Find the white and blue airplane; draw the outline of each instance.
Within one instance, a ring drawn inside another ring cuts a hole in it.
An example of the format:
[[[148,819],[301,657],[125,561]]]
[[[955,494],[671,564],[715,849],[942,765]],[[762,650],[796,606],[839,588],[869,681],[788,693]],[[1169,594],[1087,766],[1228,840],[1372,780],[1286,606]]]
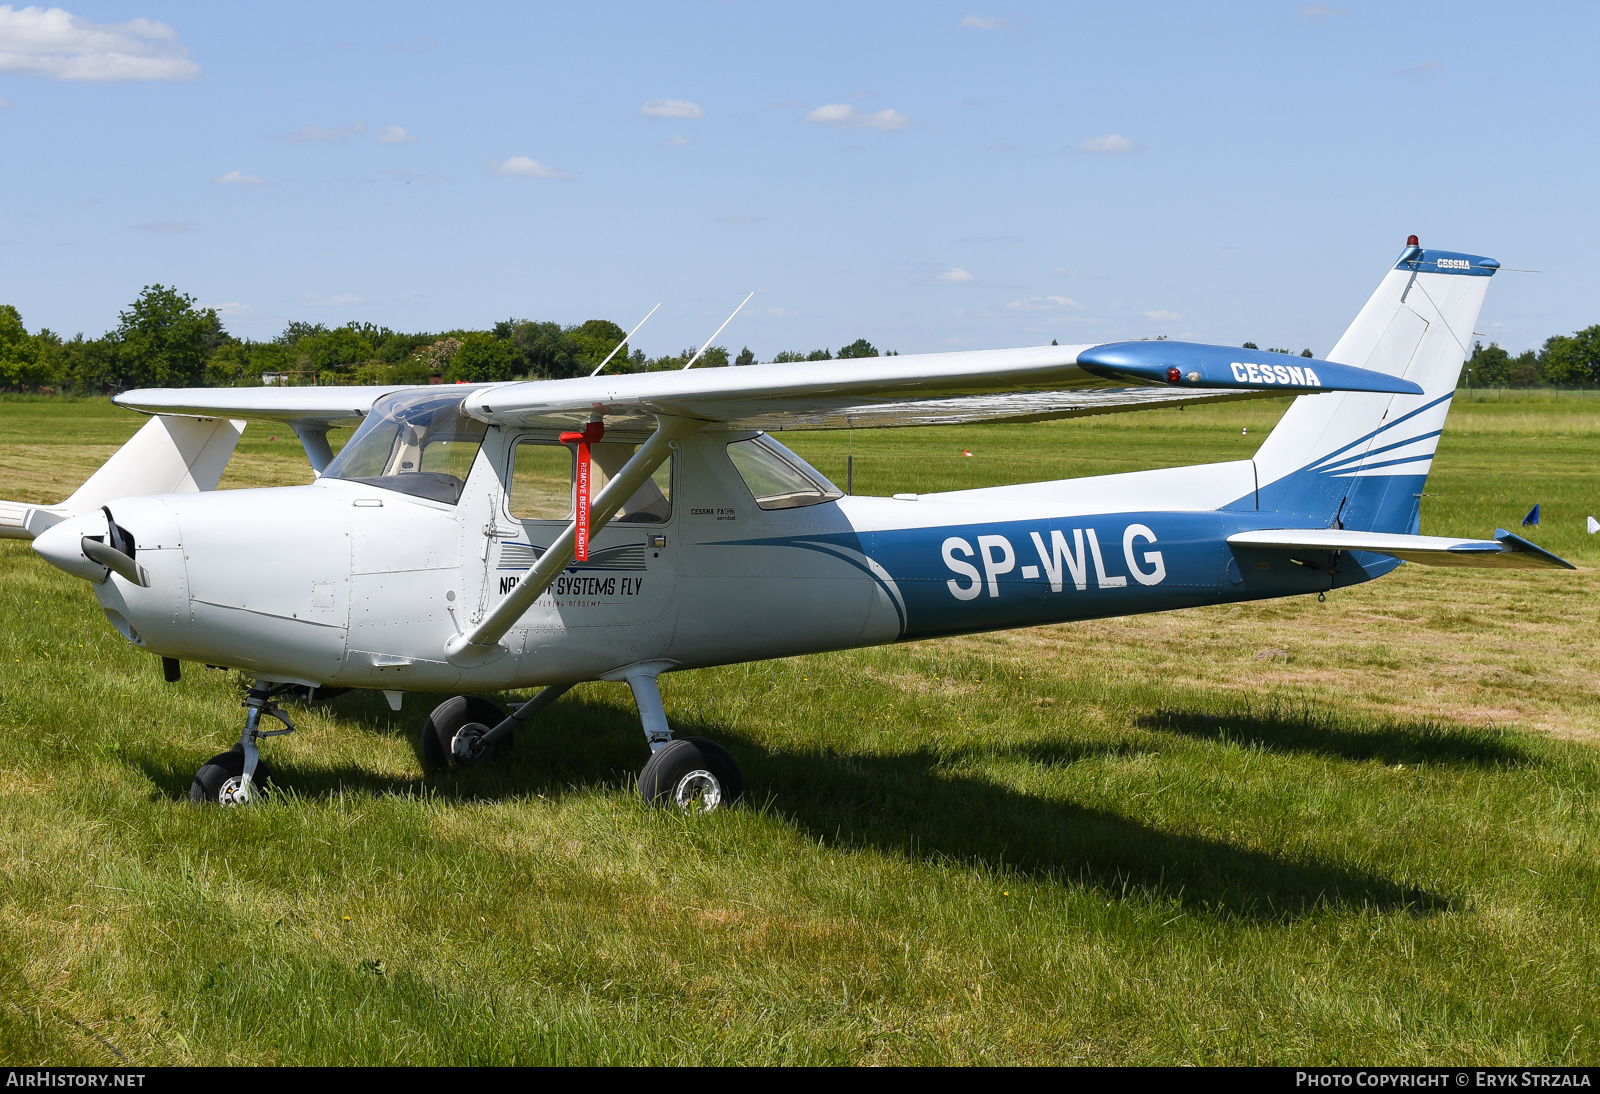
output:
[[[1371,581],[1407,561],[1450,566],[1572,567],[1509,531],[1475,541],[1419,535],[1419,501],[1495,261],[1420,247],[1414,237],[1326,360],[1159,340],[921,355],[443,387],[283,387],[130,390],[114,402],[153,417],[72,496],[55,507],[0,503],[0,535],[27,537],[50,564],[89,581],[107,619],[126,640],[161,657],[167,680],[177,682],[182,660],[235,669],[253,679],[240,745],[199,768],[190,797],[230,805],[249,803],[267,776],[257,741],[294,728],[276,700],[380,688],[397,710],[405,692],[449,693],[424,726],[422,752],[430,766],[465,765],[502,751],[518,726],[580,681],[627,682],[652,753],[637,782],[645,799],[714,810],[743,792],[736,761],[711,740],[672,737],[656,680],[670,671],[973,632],[1305,594]],[[1047,419],[1288,393],[1299,396],[1252,459],[916,496],[850,497],[771,436],[783,430]],[[317,478],[303,487],[215,490],[247,421],[286,424],[301,440]],[[474,693],[544,686],[513,713]],[[360,425],[336,456],[326,434],[345,422]]]

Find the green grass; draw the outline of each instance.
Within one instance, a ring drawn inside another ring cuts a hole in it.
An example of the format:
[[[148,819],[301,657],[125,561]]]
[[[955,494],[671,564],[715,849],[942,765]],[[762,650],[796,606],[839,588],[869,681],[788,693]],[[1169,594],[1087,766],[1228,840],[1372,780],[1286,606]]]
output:
[[[747,807],[693,820],[643,808],[630,786],[647,753],[625,686],[584,684],[544,714],[504,766],[424,778],[416,752],[425,699],[392,716],[380,698],[354,694],[294,714],[303,731],[267,748],[286,791],[261,808],[226,812],[185,803],[193,769],[238,738],[239,679],[190,667],[176,688],[104,623],[85,585],[44,566],[22,543],[0,545],[0,1061],[34,1063],[136,1063],[1073,1062],[1463,1063],[1594,1062],[1600,1053],[1600,680],[1594,671],[1596,575],[1431,571],[1416,567],[1332,596],[962,638],[672,675],[662,688],[676,730],[722,740],[742,763],[751,792]],[[1042,425],[784,437],[837,479],[853,446],[858,492],[923,491],[1248,456],[1283,408],[1274,402]],[[1481,535],[1543,502],[1546,525],[1532,538],[1591,568],[1600,557],[1581,519],[1600,507],[1590,460],[1600,436],[1600,400],[1577,395],[1482,398],[1458,399],[1425,504],[1424,531]],[[111,447],[139,424],[100,402],[0,401],[0,456],[28,449],[42,468],[69,464],[75,432]],[[252,426],[225,484],[300,480],[299,445]],[[55,487],[0,461],[0,497]]]

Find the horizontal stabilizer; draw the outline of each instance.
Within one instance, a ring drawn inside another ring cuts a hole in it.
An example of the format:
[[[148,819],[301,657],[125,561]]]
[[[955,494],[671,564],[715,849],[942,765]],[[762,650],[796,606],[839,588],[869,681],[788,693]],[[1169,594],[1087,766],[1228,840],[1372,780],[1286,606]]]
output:
[[[1577,569],[1572,564],[1520,537],[1498,528],[1494,540],[1476,540],[1338,529],[1273,529],[1242,532],[1229,536],[1227,542],[1236,547],[1310,551],[1358,551],[1375,553],[1433,566],[1508,568],[1556,568]]]

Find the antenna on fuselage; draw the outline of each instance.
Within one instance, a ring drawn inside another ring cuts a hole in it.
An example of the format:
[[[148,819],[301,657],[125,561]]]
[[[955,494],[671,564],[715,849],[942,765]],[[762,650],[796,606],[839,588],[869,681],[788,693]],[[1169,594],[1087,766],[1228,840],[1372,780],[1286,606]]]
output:
[[[684,367],[685,371],[694,364],[722,331],[732,320],[749,300],[754,296],[755,292],[751,291],[747,296],[728,318],[697,351]]]
[[[599,374],[620,349],[624,347],[628,342],[661,305],[659,302],[611,352],[591,373],[591,377]]]

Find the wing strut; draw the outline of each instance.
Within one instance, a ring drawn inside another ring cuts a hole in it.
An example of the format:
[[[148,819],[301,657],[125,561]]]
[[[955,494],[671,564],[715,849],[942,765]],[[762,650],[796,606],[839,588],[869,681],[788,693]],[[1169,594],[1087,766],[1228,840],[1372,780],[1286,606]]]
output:
[[[502,637],[526,612],[574,558],[579,525],[576,517],[539,559],[527,576],[474,630],[454,636],[445,645],[446,658],[453,664],[468,666],[488,663],[509,652],[499,644]],[[592,501],[588,528],[591,536],[602,530],[621,507],[670,456],[675,443],[708,424],[703,420],[657,415],[657,429]]]
[[[693,366],[732,320],[751,298],[755,295],[755,291],[751,291],[747,296],[705,343],[700,347],[683,368],[685,371]]]

